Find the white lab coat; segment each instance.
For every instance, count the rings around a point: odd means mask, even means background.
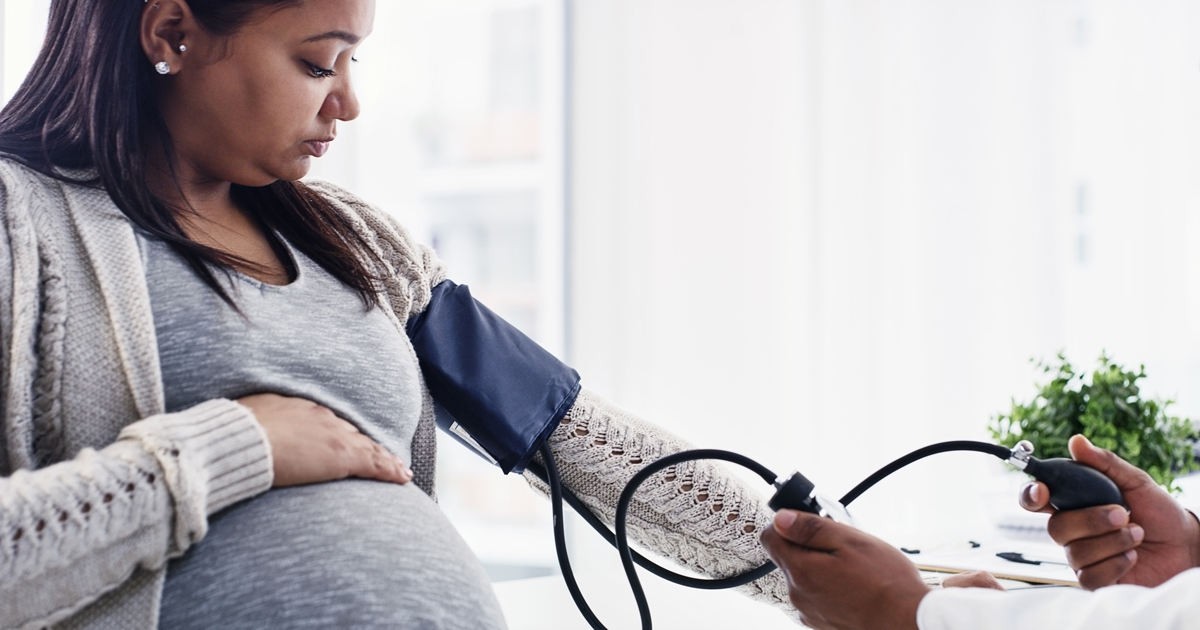
[[[1200,567],[1182,573],[1166,583],[1155,588],[1124,585],[1113,586],[1090,592],[1071,587],[1035,589],[1006,593],[988,589],[947,588],[931,592],[920,604],[917,617],[920,630],[1052,630],[1167,630],[1200,629]]]

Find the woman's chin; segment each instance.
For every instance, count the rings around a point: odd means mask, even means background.
[[[280,173],[278,179],[290,181],[297,181],[307,176],[312,166],[312,157],[308,156],[302,156],[291,164],[285,173]]]
[[[311,159],[308,155],[299,159],[293,160],[262,172],[261,177],[248,178],[254,181],[236,182],[242,185],[250,187],[260,187],[269,185],[277,181],[297,181],[307,176],[311,168]]]

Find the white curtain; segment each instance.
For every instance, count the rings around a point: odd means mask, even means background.
[[[987,439],[988,418],[1034,393],[1031,357],[1050,358],[1061,349],[1079,366],[1091,366],[1103,348],[1126,365],[1147,364],[1149,392],[1180,400],[1175,411],[1200,417],[1200,256],[1191,252],[1200,242],[1200,48],[1200,3],[1183,1],[931,0],[575,0],[570,340],[571,357],[590,385],[654,421],[669,425],[701,445],[726,447],[762,458],[781,471],[797,467],[835,497],[891,458],[936,440]],[[976,531],[995,522],[996,502],[1011,506],[1016,478],[982,455],[953,455],[919,465],[865,496],[857,508],[867,527],[898,537],[944,530]]]

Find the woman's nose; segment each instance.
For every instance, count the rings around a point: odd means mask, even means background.
[[[338,88],[328,94],[320,112],[322,116],[343,121],[351,121],[358,117],[360,112],[360,104],[348,77],[341,80]]]

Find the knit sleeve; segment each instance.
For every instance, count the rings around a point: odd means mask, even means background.
[[[629,509],[628,530],[632,538],[645,547],[693,571],[712,578],[731,577],[770,561],[759,541],[759,533],[771,524],[772,514],[762,498],[713,461],[682,462],[648,479],[635,495]],[[585,388],[548,440],[563,482],[602,520],[612,527],[618,498],[630,479],[644,464],[693,447],[671,433],[626,413]],[[786,581],[778,570],[737,589],[753,599],[776,606],[798,620],[798,614],[789,602]],[[549,489],[531,473],[524,474],[527,481],[545,495]]]
[[[117,442],[101,450],[84,449],[76,458],[33,471],[21,470],[0,481],[0,621],[0,627],[40,628],[65,618],[126,581],[137,568],[156,569],[200,539],[206,532],[208,515],[269,488],[273,480],[269,443],[249,409],[227,400],[213,400],[178,413],[154,416],[125,427]]]

